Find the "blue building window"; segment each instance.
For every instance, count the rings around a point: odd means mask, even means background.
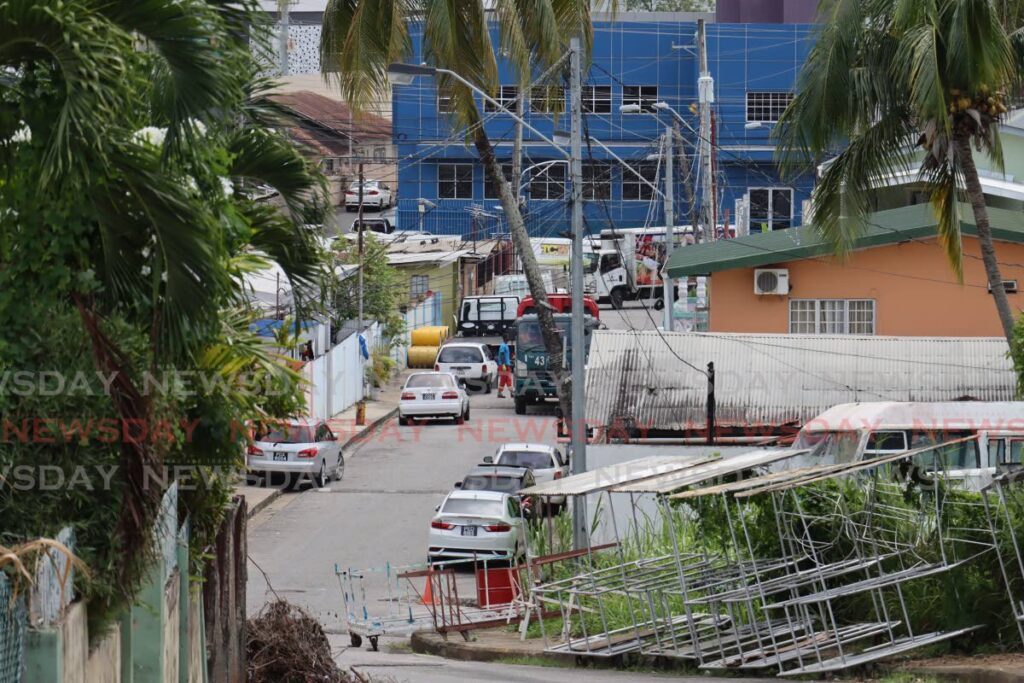
[[[639,105],[642,111],[632,113],[651,112],[656,111],[653,105],[658,101],[658,85],[623,85],[623,106]]]
[[[654,188],[650,185],[657,185],[658,167],[656,163],[646,162],[631,165],[649,184],[632,172],[626,169],[622,169],[622,200],[627,201],[651,201],[654,197]]]
[[[542,170],[537,170],[532,173],[530,184],[530,194],[532,200],[560,200],[564,198],[566,179],[566,164],[562,163],[550,164]]]
[[[612,165],[605,162],[594,162],[582,165],[582,177],[583,183],[582,190],[583,200],[607,200],[611,198],[612,178]]]
[[[779,121],[783,112],[792,100],[794,96],[792,92],[746,92],[746,122],[760,122],[773,123]]]
[[[581,100],[582,110],[584,113],[607,114],[611,113],[612,101],[612,97],[611,86],[583,86],[581,92]]]
[[[531,111],[538,113],[555,113],[564,110],[565,93],[563,86],[534,86],[531,91]]]
[[[749,232],[756,233],[788,228],[792,226],[793,212],[793,188],[750,188],[749,193],[750,219]]]
[[[438,113],[448,115],[455,113],[455,105],[453,96],[451,90],[447,88],[439,87],[437,97],[437,105]]]
[[[484,199],[500,199],[499,189],[496,183],[492,182],[490,174],[484,169],[485,178],[484,191]],[[518,188],[512,178],[512,164],[502,164],[501,168],[504,178],[513,186],[511,187],[513,196],[518,195]]]
[[[444,199],[473,199],[473,163],[444,163],[438,165],[438,197]]]
[[[519,95],[519,90],[518,86],[512,85],[502,85],[495,94],[494,98],[503,108],[514,112],[517,111],[517,106],[516,101]],[[488,100],[484,100],[484,111],[491,113],[503,111]]]

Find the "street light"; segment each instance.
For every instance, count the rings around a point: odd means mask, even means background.
[[[399,63],[393,63],[389,65],[387,72],[388,81],[393,85],[411,85],[417,76],[433,76],[437,72],[436,68],[424,64],[418,65]]]

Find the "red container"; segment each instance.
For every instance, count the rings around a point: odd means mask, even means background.
[[[477,600],[479,607],[489,607],[507,605],[520,596],[518,577],[516,568],[503,567],[490,569],[476,569]]]

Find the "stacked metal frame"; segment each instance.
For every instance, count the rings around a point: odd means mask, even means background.
[[[1014,518],[1024,512],[1024,470],[1018,466],[1010,471],[1003,472],[993,479],[992,483],[982,490],[982,501],[992,542],[996,552],[1002,578],[1020,638],[1024,643],[1024,601],[1021,597],[1024,580],[1024,555],[1018,535],[1018,525],[1014,523]]]
[[[531,594],[545,606],[557,605],[562,618],[560,633],[551,642],[542,622],[547,650],[599,658],[634,653],[684,658],[710,669],[774,669],[783,676],[833,672],[955,637],[978,627],[916,634],[912,626],[902,586],[907,582],[947,572],[992,549],[982,530],[956,528],[957,507],[983,505],[967,497],[949,496],[949,485],[937,460],[916,470],[905,464],[970,437],[861,462],[765,471],[806,453],[800,450],[759,450],[725,459],[704,458],[666,472],[610,482],[603,472],[584,482],[568,478],[560,488],[554,482],[523,491],[535,495],[607,495],[618,556],[600,560],[590,551],[576,574],[536,585]],[[669,555],[628,559],[614,512],[612,494],[656,494],[673,548]],[[728,537],[718,546],[693,538],[682,548],[680,526],[690,524],[696,513],[690,508],[698,499],[715,500],[724,514]],[[759,509],[775,517],[777,549],[759,547],[747,523]],[[890,504],[906,495],[906,484],[895,475],[915,471],[919,507]],[[829,483],[855,476],[860,504],[851,508],[844,488]],[[937,541],[937,557],[927,557],[920,551],[923,532]],[[865,616],[852,619],[849,607],[856,599]],[[1024,575],[1024,562],[1016,544],[1018,568]],[[821,527],[827,524],[830,535],[821,537]],[[619,611],[619,619],[609,619],[610,611]],[[721,482],[753,472],[754,476]]]

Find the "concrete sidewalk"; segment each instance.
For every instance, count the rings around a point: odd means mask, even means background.
[[[384,387],[378,390],[375,398],[366,400],[366,411],[364,425],[356,425],[357,404],[353,405],[328,420],[329,425],[338,438],[345,454],[382,424],[396,414],[402,387],[411,370],[404,370],[399,373]],[[281,495],[283,489],[276,487],[243,485],[236,486],[235,493],[244,497],[248,505],[248,516],[252,517]]]

